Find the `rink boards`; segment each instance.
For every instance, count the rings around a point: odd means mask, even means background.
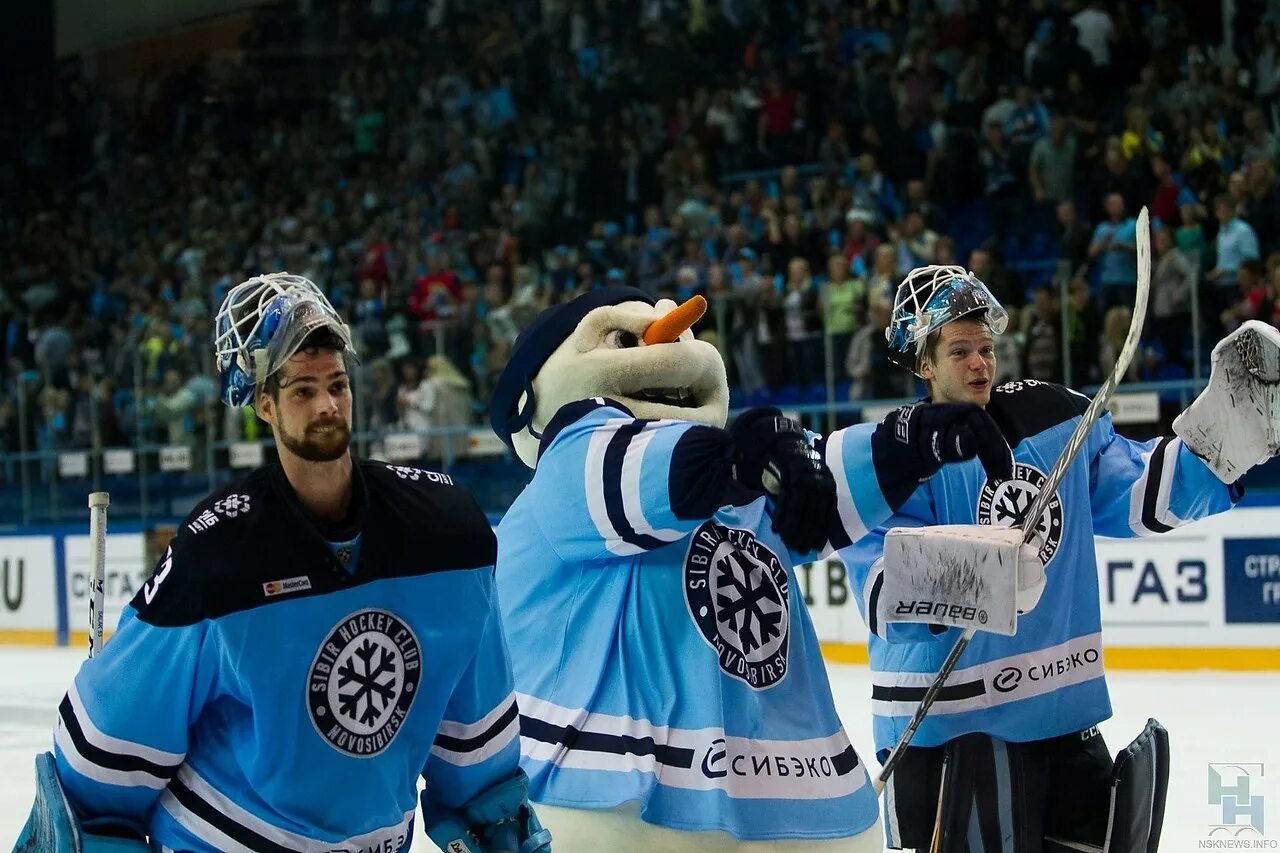
[[[1106,660],[1109,667],[1152,669],[1280,670],[1280,507],[1242,507],[1222,516],[1203,520],[1158,537],[1141,540],[1098,539],[1098,576]],[[64,526],[0,533],[0,644],[81,645],[87,644],[88,538],[85,527]],[[839,559],[831,559],[798,567],[799,594],[803,594],[828,658],[839,662],[865,662],[867,632]],[[138,525],[113,524],[108,537],[105,579],[105,625],[115,625],[122,606],[138,592],[153,568],[145,556],[147,536]],[[1050,584],[1057,565],[1049,564]]]

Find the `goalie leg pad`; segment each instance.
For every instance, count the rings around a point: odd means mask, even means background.
[[[36,794],[31,812],[14,848],[15,853],[46,851],[53,853],[81,853],[83,846],[79,823],[66,798],[57,775],[53,755],[47,752],[36,757]]]
[[[1280,331],[1260,321],[1248,321],[1214,347],[1211,359],[1212,366],[1209,384],[1190,406],[1175,419],[1173,429],[1188,447],[1207,464],[1224,483],[1234,483],[1253,466],[1276,454],[1280,447]]]
[[[1158,721],[1150,718],[1144,731],[1124,750],[1117,756],[1113,773],[1111,813],[1105,848],[1106,853],[1156,853],[1159,845],[1168,786],[1169,758],[1168,733]]]

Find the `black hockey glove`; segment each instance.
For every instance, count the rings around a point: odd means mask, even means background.
[[[748,411],[736,419],[730,429],[735,444],[734,477],[745,488],[770,494],[775,502],[772,528],[791,549],[803,552],[819,550],[826,545],[836,511],[836,492],[835,481],[819,455],[808,443],[799,424],[785,417],[775,408],[760,408]]]
[[[933,475],[945,464],[979,457],[990,480],[1010,480],[1013,475],[1013,455],[998,426],[984,408],[970,403],[919,403],[895,409],[876,428],[872,436],[872,453],[878,482],[889,506],[896,511],[907,499],[920,483]]]

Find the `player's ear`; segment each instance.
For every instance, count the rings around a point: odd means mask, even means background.
[[[919,373],[922,378],[927,381],[932,381],[935,377],[933,366],[929,358],[925,356],[920,358],[919,365]]]
[[[272,426],[276,426],[276,401],[272,396],[264,390],[260,389],[257,394],[254,404],[254,408],[257,415],[260,419]]]

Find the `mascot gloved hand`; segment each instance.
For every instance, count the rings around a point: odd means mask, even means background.
[[[776,507],[772,527],[787,545],[801,552],[820,550],[826,545],[836,509],[836,487],[834,478],[798,423],[786,417],[775,407],[752,409],[738,417],[730,428],[736,450],[734,461],[735,478],[746,488],[767,493],[774,497]]]

